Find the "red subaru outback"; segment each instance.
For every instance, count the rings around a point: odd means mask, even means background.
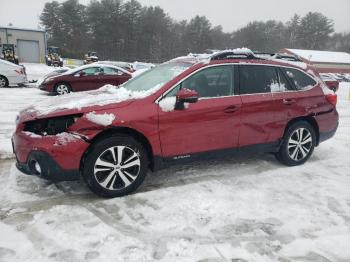
[[[301,165],[309,159],[315,147],[325,140],[333,136],[338,126],[338,114],[336,108],[337,97],[333,92],[329,91],[316,72],[304,64],[274,59],[262,59],[247,50],[234,50],[214,54],[203,60],[198,57],[182,57],[163,64],[127,82],[121,87],[106,86],[98,90],[52,98],[47,104],[37,105],[22,112],[17,119],[17,127],[12,140],[19,170],[53,180],[74,180],[82,176],[91,190],[97,194],[106,197],[114,197],[126,195],[138,188],[143,181],[149,169],[155,170],[173,163],[245,152],[273,152],[281,163],[290,166]]]

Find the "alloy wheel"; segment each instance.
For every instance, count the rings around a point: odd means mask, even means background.
[[[311,150],[313,145],[313,141],[311,133],[308,129],[304,128],[297,128],[292,134],[289,139],[288,144],[288,153],[289,157],[295,161],[300,161],[306,158],[309,154]]]
[[[56,89],[57,94],[61,95],[66,94],[70,93],[69,92],[69,87],[63,84],[61,84],[57,86]]]
[[[109,148],[99,155],[95,163],[94,168],[94,175],[99,185],[108,190],[121,190],[131,185],[135,181],[139,174],[141,165],[140,157],[139,153],[128,147],[124,146],[115,146]]]

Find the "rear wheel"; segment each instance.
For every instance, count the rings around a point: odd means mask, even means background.
[[[9,86],[8,85],[8,82],[6,78],[4,76],[0,76],[0,88],[5,87]]]
[[[131,137],[127,136],[114,136],[116,137],[107,138],[93,145],[85,159],[82,171],[83,177],[89,188],[97,195],[110,198],[115,197],[120,197],[129,194],[137,189],[145,179],[148,169],[148,159],[147,154],[143,146],[137,141]]]
[[[68,84],[64,83],[60,83],[56,85],[55,89],[55,93],[58,95],[62,95],[67,94],[71,92],[71,88]]]
[[[288,166],[293,166],[300,165],[304,163],[309,159],[313,152],[314,148],[316,144],[316,134],[314,129],[309,123],[304,121],[300,121],[291,125],[287,130],[284,136],[283,142],[280,149],[278,153],[276,153],[276,158],[282,163]]]

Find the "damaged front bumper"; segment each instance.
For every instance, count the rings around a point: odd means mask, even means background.
[[[29,155],[27,163],[22,163],[17,160],[16,166],[20,171],[26,174],[39,176],[39,177],[53,181],[72,181],[80,179],[79,169],[70,170],[62,169],[59,165],[48,153],[40,151],[32,151]]]
[[[67,133],[63,135],[49,136],[38,136],[28,132],[16,132],[12,138],[13,150],[17,160],[17,168],[25,174],[36,175],[46,179],[57,181],[67,181],[79,179],[79,172],[81,160],[90,143],[83,137],[75,134]]]

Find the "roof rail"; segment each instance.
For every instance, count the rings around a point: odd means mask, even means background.
[[[290,61],[299,62],[303,62],[303,60],[299,57],[295,55],[285,54],[283,54],[279,53],[275,55],[276,60],[277,59],[280,59]]]
[[[303,60],[299,57],[295,55],[283,53],[277,53],[259,52],[254,52],[254,54],[260,58],[275,59],[290,61],[297,62],[303,62]]]
[[[249,49],[245,48],[242,48],[240,49],[226,50],[213,53],[210,58],[212,60],[218,60],[235,59],[239,58],[240,59],[258,59],[260,58],[256,57],[254,53]]]

